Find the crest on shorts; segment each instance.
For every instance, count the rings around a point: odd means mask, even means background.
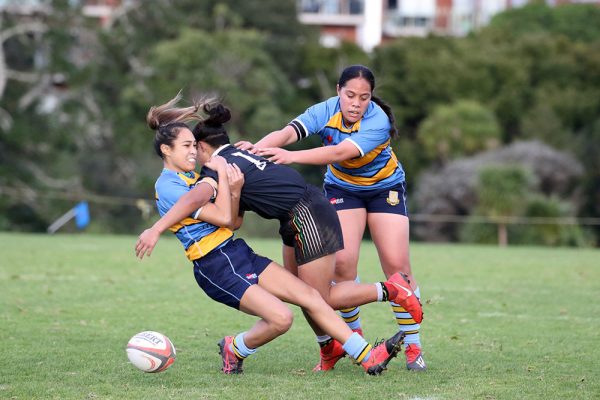
[[[395,206],[399,204],[400,203],[398,193],[397,191],[390,190],[388,196],[386,200],[389,205]]]

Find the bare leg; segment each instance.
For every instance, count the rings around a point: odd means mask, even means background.
[[[394,273],[401,272],[409,276],[413,290],[417,287],[415,280],[412,273],[409,254],[409,220],[406,216],[394,214],[380,213],[373,213],[368,215],[368,222],[371,235],[378,252],[379,257],[384,274],[388,277]],[[387,228],[391,225],[396,228],[392,230]]]
[[[342,229],[344,241],[344,249],[337,252],[336,256],[335,282],[349,281],[354,281],[357,276],[357,269],[361,242],[364,234],[367,218],[367,214],[365,209],[338,210],[338,215]]]
[[[344,344],[353,333],[346,325],[328,305],[319,294],[317,290],[309,286],[283,268],[271,268],[275,264],[271,264],[260,276],[259,281],[259,285],[283,301],[300,306],[308,315],[312,321],[321,328],[323,332],[329,335]]]
[[[252,285],[244,294],[240,303],[240,310],[246,313],[257,316],[261,318],[246,334],[244,339],[247,345],[252,348],[256,348],[267,343],[286,332],[291,326],[293,319],[293,314],[289,308],[278,298],[259,285]],[[275,263],[266,268],[279,268]]]

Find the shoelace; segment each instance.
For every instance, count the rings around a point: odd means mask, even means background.
[[[373,345],[373,348],[375,348],[379,346],[380,345],[385,342],[386,339],[384,338],[380,339],[376,339]]]

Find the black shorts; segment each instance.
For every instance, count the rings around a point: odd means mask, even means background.
[[[343,249],[343,237],[340,223],[335,209],[324,196],[321,190],[309,184],[303,196],[288,214],[288,219],[282,221],[279,232],[285,245],[294,247],[296,261],[299,266]]]

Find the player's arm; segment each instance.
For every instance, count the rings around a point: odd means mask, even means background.
[[[226,182],[229,189],[230,199],[230,217],[228,221],[223,221],[223,212],[214,204],[207,204],[196,214],[196,218],[220,226],[229,228],[233,230],[238,229],[242,222],[243,218],[239,216],[239,203],[241,195],[241,189],[244,182],[244,178],[243,174],[237,165],[233,164],[227,164],[227,178],[223,179],[219,175],[219,182]],[[218,198],[223,193],[219,193]],[[219,185],[219,191],[221,187],[223,186]]]
[[[322,165],[336,163],[360,156],[360,151],[352,142],[345,140],[336,145],[330,146],[324,146],[305,150],[291,151],[275,147],[269,148],[262,148],[257,151],[257,154],[262,156],[277,164],[288,164],[295,163],[317,165]]]
[[[188,217],[193,213],[207,205],[214,194],[215,188],[207,182],[201,182],[185,194],[180,197],[173,207],[165,214],[151,227],[142,232],[138,238],[135,249],[136,255],[141,259],[146,255],[150,256],[153,249],[164,231]],[[221,160],[210,161],[217,171],[219,180],[215,202],[216,211],[213,220],[216,222],[206,221],[219,226],[228,226],[231,222],[232,217],[231,212],[231,202],[228,182],[227,181],[227,164],[221,156],[217,158]]]
[[[295,142],[299,139],[294,128],[290,125],[286,125],[284,128],[271,132],[264,137],[256,143],[255,142],[255,147],[259,148],[274,147],[282,147]]]
[[[295,142],[298,141],[298,135],[292,126],[288,125],[281,129],[271,132],[254,144],[247,141],[240,141],[235,143],[235,147],[242,150],[246,150],[254,154],[258,154],[259,149],[267,147],[269,148],[276,147],[282,147]]]
[[[224,158],[220,156],[213,156],[205,164],[206,167],[217,171],[218,177],[218,181],[217,194],[214,203],[209,203],[200,209],[195,213],[194,218],[222,227],[231,227],[233,218],[231,202],[232,203],[230,188],[227,175],[228,165]]]
[[[228,172],[228,181],[229,183],[232,201],[231,200],[232,212],[232,222],[231,229],[238,230],[242,224],[243,220],[243,213],[240,213],[239,204],[241,197],[241,192],[244,182],[244,176],[239,167],[235,164],[229,164],[227,172]]]

